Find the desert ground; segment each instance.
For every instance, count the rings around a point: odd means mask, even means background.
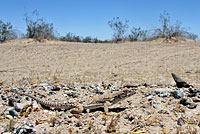
[[[172,72],[176,73],[182,76],[190,83],[198,84],[200,79],[200,43],[196,41],[186,41],[174,43],[164,43],[161,41],[138,42],[114,44],[91,44],[60,42],[36,43],[33,41],[16,40],[1,44],[0,45],[0,81],[4,83],[16,83],[24,77],[30,77],[34,80],[39,80],[43,81],[49,79],[51,79],[55,77],[65,82],[68,81],[81,82],[118,81],[122,81],[125,83],[138,83],[161,84],[172,84],[173,81],[171,77]]]
[[[200,109],[199,103],[193,110],[179,104],[180,99],[177,99],[170,96],[164,97],[159,96],[152,93],[153,90],[169,88],[176,90],[175,83],[170,73],[175,73],[189,83],[194,88],[200,88],[200,41],[183,40],[168,42],[163,42],[163,40],[114,43],[78,43],[54,41],[38,42],[33,40],[19,39],[0,44],[0,92],[1,96],[0,101],[1,116],[0,121],[0,131],[7,133],[15,132],[8,127],[12,126],[11,120],[16,122],[13,129],[19,127],[25,122],[32,124],[37,133],[127,133],[134,134],[145,133],[149,134],[172,133],[187,133],[192,132],[197,133],[199,129]],[[125,105],[129,108],[119,112],[114,111],[107,113],[98,110],[90,113],[73,114],[63,111],[59,113],[61,119],[60,124],[56,123],[52,126],[43,119],[51,120],[50,116],[58,112],[40,108],[39,110],[29,112],[26,116],[18,111],[16,112],[21,116],[15,117],[8,116],[5,111],[13,107],[8,104],[8,98],[14,94],[7,92],[13,88],[28,88],[38,90],[35,92],[46,95],[44,100],[66,100],[69,96],[62,96],[66,92],[76,92],[79,96],[74,96],[70,99],[77,98],[81,96],[88,96],[93,93],[93,88],[101,89],[103,93],[109,90],[123,90],[127,84],[134,85],[131,89],[137,91],[134,95],[117,104],[118,108]],[[46,91],[40,90],[50,85],[49,83],[64,85],[59,91],[50,91],[54,93],[52,97],[47,95],[50,89]],[[180,91],[185,94],[189,90],[181,87]],[[68,87],[73,85],[76,91]],[[77,89],[84,87],[85,91]],[[182,119],[185,122],[181,124],[176,122],[181,122]],[[103,84],[108,85],[105,90]],[[85,85],[94,85],[89,88]],[[196,120],[191,124],[192,118]],[[6,96],[4,100],[2,96]],[[17,134],[21,132],[15,131]],[[190,116],[195,115],[195,117]]]

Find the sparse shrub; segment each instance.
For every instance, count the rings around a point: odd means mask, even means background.
[[[184,37],[189,39],[193,39],[194,40],[198,38],[198,36],[196,34],[188,32],[186,29],[181,26],[181,22],[179,21],[178,20],[175,24],[171,24],[170,19],[170,17],[168,13],[166,12],[162,13],[164,14],[160,14],[160,19],[159,19],[161,26],[161,28],[156,28],[154,31],[153,36],[154,34],[153,38],[155,38],[162,37],[167,39],[168,40],[172,38],[173,37]]]
[[[129,27],[128,24],[128,20],[124,21],[126,22],[121,21],[119,17],[115,17],[117,18],[113,18],[112,20],[108,21],[108,23],[110,27],[113,31],[114,32],[113,37],[113,41],[117,42],[119,41],[123,41],[125,38],[125,34],[127,31]]]
[[[32,14],[32,15],[36,17],[35,18],[27,15],[26,13],[25,15],[25,19],[27,26],[27,35],[26,33],[27,38],[34,38],[38,40],[46,39],[50,40],[51,39],[55,39],[54,30],[54,28],[53,23],[49,23],[45,22],[43,18],[38,18],[38,13],[36,9]]]
[[[86,36],[85,39],[84,37],[82,41],[85,43],[91,43],[92,42],[92,38],[90,36]]]
[[[60,40],[63,41],[76,42],[81,42],[82,41],[82,37],[78,36],[77,36],[74,34],[70,32],[68,33],[67,33],[65,37],[61,37]]]
[[[139,26],[138,28],[134,27],[133,27],[131,31],[131,34],[128,35],[128,40],[130,41],[134,41],[143,40],[147,38],[147,30],[142,30]]]
[[[13,27],[10,22],[4,23],[1,19],[0,22],[0,40],[1,42],[11,39],[16,39],[17,38],[17,34],[16,33],[13,29]]]

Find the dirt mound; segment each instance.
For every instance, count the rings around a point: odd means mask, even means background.
[[[61,41],[55,40],[46,40],[48,39],[40,40],[40,41],[36,39],[16,39],[12,40],[8,40],[2,43],[5,44],[33,44],[46,43],[50,44],[53,43],[57,43]]]
[[[148,40],[147,41],[147,42],[158,43],[177,43],[175,42],[180,43],[193,42],[197,42],[194,40],[183,37],[171,37],[170,39],[164,38],[156,38]]]

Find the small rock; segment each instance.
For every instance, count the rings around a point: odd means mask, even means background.
[[[101,88],[98,87],[94,89],[93,92],[97,94],[103,94],[103,92]]]
[[[36,130],[31,126],[33,125],[28,125],[30,126],[22,126],[18,128],[14,131],[14,134],[36,134]]]
[[[49,96],[57,94],[54,92],[49,92],[48,94]]]
[[[193,102],[194,101],[190,98],[183,98],[180,100],[180,104],[181,104],[188,107],[188,108],[193,109],[197,107],[197,104]]]
[[[191,86],[189,84],[177,76],[177,75],[173,73],[171,74],[173,78],[176,83],[176,86],[179,88],[186,87],[184,88],[188,88]]]
[[[147,99],[149,101],[153,100],[152,99],[152,96],[148,96]]]
[[[22,110],[25,106],[30,105],[32,104],[30,103],[32,102],[28,101],[24,103],[16,103],[15,105],[15,109],[18,111]]]
[[[179,90],[174,90],[176,91],[172,92],[173,97],[177,99],[182,98],[184,96],[183,92]]]
[[[74,98],[78,97],[78,94],[75,92],[68,92],[67,95]]]
[[[60,91],[61,87],[57,85],[54,85],[52,89],[50,90],[55,91]]]
[[[9,113],[13,118],[14,116],[18,117],[18,114],[16,110],[12,109],[8,111],[10,112]]]
[[[146,98],[147,97],[151,95],[152,94],[148,92],[144,94]]]
[[[182,118],[178,118],[177,122],[178,123],[176,124],[181,126],[185,124],[185,122]]]
[[[8,105],[13,107],[14,105],[14,99],[10,98],[8,100]]]
[[[169,93],[173,93],[171,92],[175,91],[169,88],[157,88],[153,90],[152,93],[152,94],[156,94],[154,93],[158,94],[159,97],[167,97],[171,94]]]
[[[194,97],[191,99],[195,102],[200,102],[200,98],[198,97]]]
[[[33,101],[32,108],[33,106],[33,111],[36,111],[40,109],[40,108],[37,102],[35,101]]]
[[[48,86],[48,84],[46,83],[42,83],[38,85],[44,87]]]
[[[167,91],[163,92],[161,92],[157,95],[160,97],[167,97],[171,94]]]
[[[2,100],[7,100],[7,96],[3,95],[1,95]]]
[[[157,106],[156,104],[155,104],[153,104],[153,108],[155,108],[156,110]]]
[[[12,120],[13,118],[14,117],[10,115],[6,115],[6,119]]]
[[[199,99],[200,97],[200,92],[197,92],[196,95]]]
[[[197,104],[196,103],[192,103],[192,104],[186,106],[190,109],[193,109],[197,107]]]

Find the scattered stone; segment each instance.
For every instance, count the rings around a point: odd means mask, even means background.
[[[13,118],[13,116],[9,115],[4,116],[6,117],[6,119],[12,120]]]
[[[14,116],[18,117],[18,114],[16,110],[12,109],[10,111],[9,109],[9,113],[12,117],[16,117]]]
[[[98,87],[94,89],[93,92],[97,94],[103,94],[104,93],[101,88]]]
[[[193,109],[197,107],[197,104],[195,103],[190,103],[192,104],[186,106],[190,109]]]
[[[31,105],[31,102],[29,101],[27,101],[23,103],[16,103],[15,105],[15,109],[18,111],[22,110],[25,106],[30,105]]]
[[[35,101],[33,101],[32,108],[33,106],[33,111],[38,111],[40,108],[37,102]]]
[[[184,88],[189,88],[190,86],[190,85],[176,75],[176,74],[173,73],[171,74],[173,78],[176,83],[176,86],[179,88],[186,87]]]
[[[180,90],[174,90],[176,91],[172,92],[173,97],[177,99],[182,98],[184,95],[182,91]]]
[[[48,93],[49,96],[55,95],[56,93],[51,91],[51,92]]]
[[[191,99],[195,102],[200,102],[200,98],[198,97],[194,97]]]
[[[154,98],[152,96],[148,96],[147,99],[149,101],[150,101]]]
[[[177,123],[177,125],[181,126],[185,124],[185,120],[184,122],[183,118],[178,118]]]
[[[188,107],[189,109],[193,109],[197,107],[197,104],[193,102],[194,101],[190,98],[183,98],[180,100],[180,104],[181,104]]]
[[[126,85],[124,86],[122,87],[124,88],[136,88],[140,85]]]
[[[55,91],[60,91],[61,87],[58,85],[54,85],[52,89],[50,90]]]
[[[34,129],[32,125],[27,125],[29,126],[25,125],[24,126],[18,127],[14,132],[14,134],[36,134],[36,130]]]
[[[168,88],[157,88],[152,91],[154,91],[158,94],[162,92],[167,92],[171,93],[175,90]]]
[[[7,96],[3,95],[1,95],[2,100],[7,100]]]
[[[199,99],[200,97],[200,92],[196,93],[196,95]]]
[[[161,92],[157,95],[160,97],[169,97],[170,95],[170,93],[166,91],[162,92]]]
[[[10,98],[8,100],[8,105],[10,106],[14,106],[14,99]]]

